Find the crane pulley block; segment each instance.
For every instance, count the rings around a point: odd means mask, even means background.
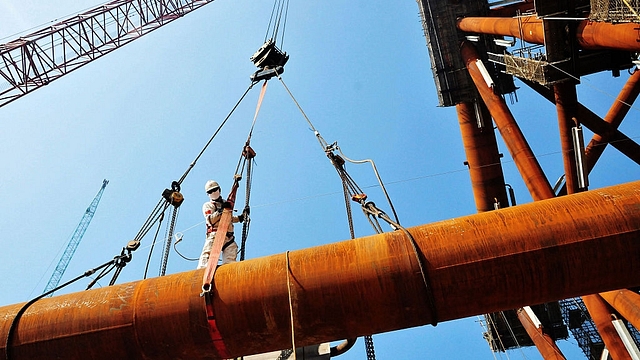
[[[162,197],[168,202],[176,208],[177,208],[183,203],[184,199],[183,195],[180,192],[180,185],[177,181],[173,181],[172,184],[171,189],[165,189],[162,194]]]
[[[285,53],[287,52],[282,52],[276,45],[274,39],[269,39],[252,55],[250,59],[257,67],[262,69],[269,68],[274,68],[280,66],[284,66],[290,57]]]

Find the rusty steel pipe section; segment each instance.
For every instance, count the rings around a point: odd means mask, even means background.
[[[640,294],[626,289],[618,290],[606,292],[599,294],[605,301],[615,309],[628,321],[637,329],[640,329]]]
[[[572,128],[578,125],[575,120],[577,105],[577,96],[575,84],[568,81],[558,83],[553,86],[556,107],[558,118],[560,140],[562,152],[563,166],[565,174],[565,184],[568,194],[579,192],[578,183],[578,177],[575,156],[575,152],[572,135]]]
[[[612,358],[618,360],[630,360],[632,359],[622,340],[613,325],[611,316],[613,312],[610,306],[598,294],[588,295],[581,297],[604,343],[611,354]]]
[[[474,46],[469,41],[463,41],[461,48],[461,53],[465,62],[470,75],[484,102],[487,106],[524,181],[533,199],[538,200],[547,199],[555,196],[551,187],[542,169],[503,98],[495,94],[492,89],[486,83],[478,67],[477,62],[480,58]]]
[[[417,255],[403,230],[361,238],[220,266],[214,277],[213,309],[218,328],[231,358],[291,347],[291,321],[294,325],[296,345],[301,346],[412,327],[565,298],[640,285],[640,240],[640,181],[410,228],[417,245]],[[12,346],[12,360],[56,358],[60,354],[67,359],[217,359],[205,313],[204,299],[199,296],[203,270],[188,272],[45,299],[33,304],[20,319]],[[4,340],[11,322],[22,304],[0,307],[0,358],[5,356]],[[425,287],[418,259],[422,260],[429,288]],[[431,311],[430,298],[436,310]]]
[[[636,23],[620,23],[616,24],[584,20],[579,22],[576,35],[578,44],[584,49],[612,49],[628,51],[640,51],[640,34]],[[460,19],[457,24],[458,28],[465,32],[516,37],[533,44],[544,44],[543,20],[532,16],[527,17],[510,18],[492,17],[468,17]]]
[[[478,112],[474,103],[464,102],[456,105],[456,109],[468,166],[477,212],[492,211],[496,202],[502,207],[507,207],[508,203],[503,172],[500,161],[500,156],[492,123],[492,119],[485,106],[478,104]],[[477,115],[483,118],[483,127],[478,126]]]
[[[549,335],[545,333],[542,327],[537,327],[532,319],[523,308],[521,308],[516,310],[517,315],[520,322],[540,353],[544,360],[566,360],[566,358],[558,347],[553,339]]]
[[[465,32],[494,35],[510,36],[515,37],[534,44],[544,44],[544,38],[543,21],[532,15],[527,17],[510,18],[494,17],[466,17],[459,20],[457,24],[458,29]]]

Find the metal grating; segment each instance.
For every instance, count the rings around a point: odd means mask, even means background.
[[[640,22],[640,0],[591,0],[591,7],[590,20],[608,22]]]
[[[591,318],[581,298],[572,298],[559,301],[563,317],[571,332],[587,359],[592,360],[599,360],[604,348],[604,344],[598,332],[596,327]],[[640,332],[633,327],[627,324],[628,329],[637,346],[640,346]]]

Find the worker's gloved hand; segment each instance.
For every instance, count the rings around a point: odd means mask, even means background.
[[[232,209],[233,206],[232,205],[229,201],[224,201],[222,205],[222,208],[225,209]]]
[[[242,213],[238,216],[239,221],[245,223],[243,222],[249,221],[249,212],[248,208],[245,208]]]

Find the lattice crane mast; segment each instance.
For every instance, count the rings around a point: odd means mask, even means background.
[[[64,273],[87,229],[93,217],[105,189],[108,183],[108,180],[104,179],[101,188],[85,212],[80,222],[74,232],[52,275],[43,292],[43,294],[57,287]],[[49,297],[53,295],[53,294],[48,295]]]
[[[180,17],[215,0],[114,0],[102,5],[4,44],[0,44],[0,107],[5,105],[114,50]]]

